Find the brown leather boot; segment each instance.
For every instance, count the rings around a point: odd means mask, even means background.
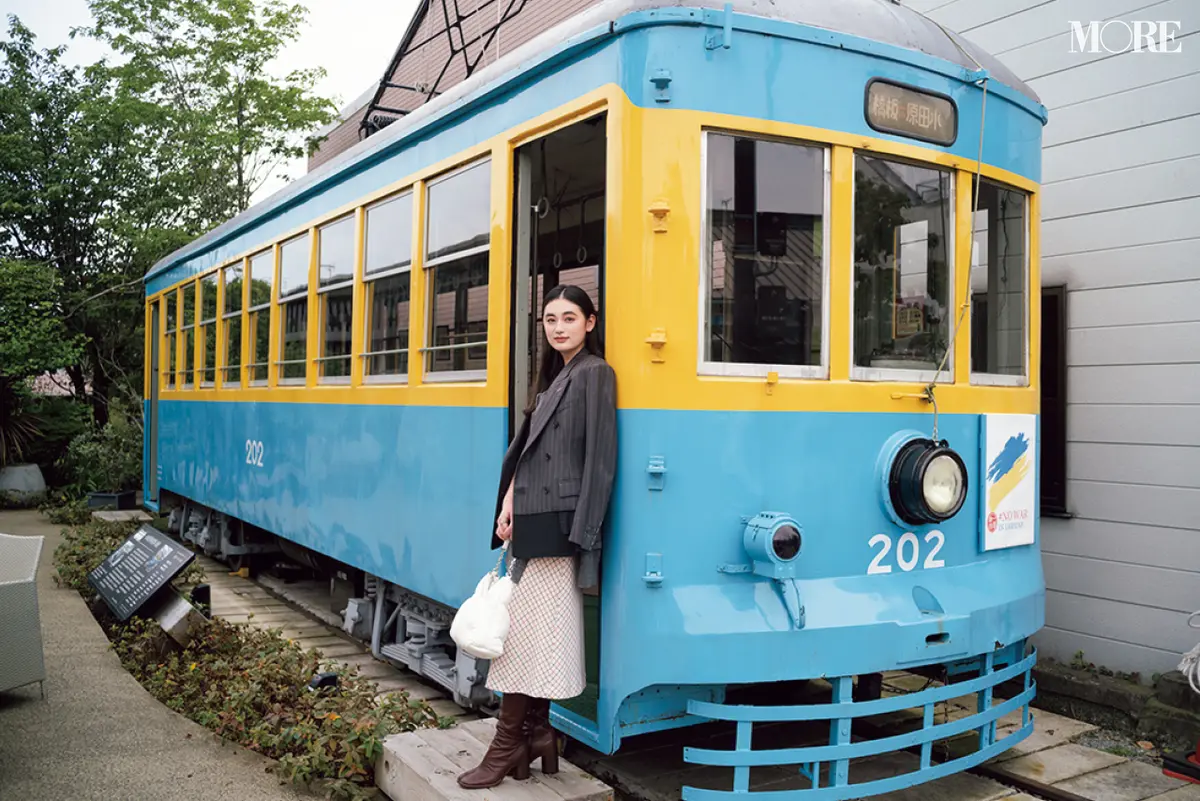
[[[541,769],[544,774],[554,774],[558,772],[557,733],[550,723],[549,716],[550,701],[546,699],[531,698],[526,722],[525,731],[530,743],[529,754],[530,763],[541,757]]]
[[[528,696],[512,693],[503,695],[495,736],[482,761],[477,767],[460,775],[457,780],[461,787],[469,789],[489,788],[500,784],[508,774],[519,780],[529,779],[529,742],[522,733],[530,701]]]

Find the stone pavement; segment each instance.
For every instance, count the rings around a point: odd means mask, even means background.
[[[0,512],[0,531],[8,534],[46,536],[37,577],[47,676],[43,701],[36,685],[0,695],[0,799],[16,801],[293,801],[319,797],[283,784],[265,768],[272,762],[243,748],[222,744],[204,728],[167,709],[128,674],[110,648],[108,640],[77,592],[54,585],[52,555],[60,540],[60,526],[49,523],[36,511]]]

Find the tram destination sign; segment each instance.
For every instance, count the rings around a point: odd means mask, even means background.
[[[948,97],[901,85],[880,79],[872,79],[866,87],[865,108],[867,122],[875,130],[917,139],[945,146],[953,144],[957,135],[957,110],[952,100]]]
[[[96,590],[119,620],[126,620],[184,569],[195,557],[191,551],[149,526],[143,525],[87,577],[89,584]]]

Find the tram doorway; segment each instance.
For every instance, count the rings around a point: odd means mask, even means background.
[[[599,114],[519,147],[515,155],[514,240],[509,424],[510,438],[518,431],[540,359],[548,346],[542,327],[541,317],[544,295],[559,284],[575,284],[587,292],[598,312],[597,330],[602,349],[605,339],[604,319],[607,114]],[[588,721],[596,721],[600,657],[600,600],[598,588],[584,593],[586,688],[579,697],[557,704]]]

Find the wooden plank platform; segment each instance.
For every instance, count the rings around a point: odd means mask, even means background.
[[[125,521],[142,522],[147,522],[153,519],[149,514],[141,510],[97,510],[92,513],[93,518],[109,522],[121,522]]]
[[[315,649],[321,654],[323,669],[334,669],[339,665],[357,668],[361,677],[377,684],[377,698],[401,691],[407,692],[410,698],[426,701],[438,715],[459,720],[478,719],[478,713],[466,710],[453,703],[443,689],[402,668],[375,659],[365,644],[349,638],[327,618],[335,616],[321,614],[295,598],[283,598],[275,591],[230,571],[227,567],[199,552],[196,558],[205,571],[210,590],[213,616],[259,629],[279,628],[283,636],[292,639],[304,650]]]
[[[386,738],[376,766],[376,785],[393,801],[613,801],[614,795],[612,788],[560,757],[558,774],[548,776],[540,773],[540,760],[534,763],[530,779],[519,781],[509,778],[496,787],[484,790],[466,790],[457,785],[457,776],[480,763],[495,732],[496,720],[488,718],[458,724],[448,729],[423,729]]]

